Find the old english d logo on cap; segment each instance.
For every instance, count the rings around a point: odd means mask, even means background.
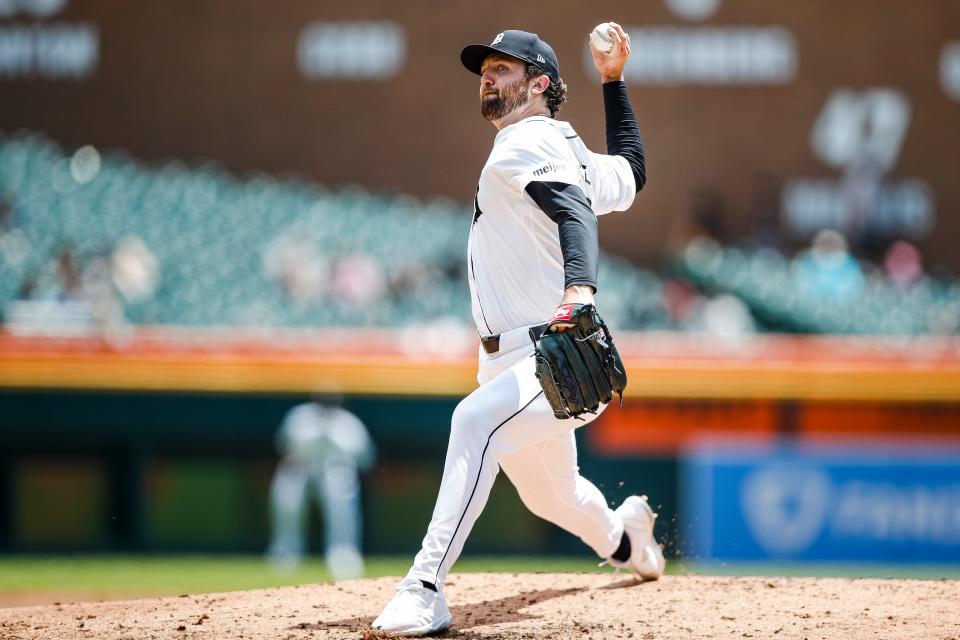
[[[490,45],[477,44],[467,45],[461,52],[461,61],[466,68],[475,74],[480,75],[482,64],[486,57],[493,53],[501,53],[541,67],[554,83],[560,79],[559,66],[556,55],[552,48],[536,34],[520,30],[506,30],[497,34]]]

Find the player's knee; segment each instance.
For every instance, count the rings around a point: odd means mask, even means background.
[[[518,493],[524,505],[530,512],[536,516],[549,521],[552,520],[553,510],[537,496],[522,493]]]
[[[522,501],[531,512],[540,517],[548,520],[552,520],[571,511],[577,511],[581,508],[582,500],[574,483],[568,483],[555,478],[550,484],[549,488],[543,488],[539,491],[518,491]]]
[[[331,494],[346,497],[356,494],[359,490],[359,484],[356,471],[349,467],[338,466],[334,465],[324,471],[323,478],[323,482],[326,487],[326,491]]]
[[[451,437],[476,437],[483,431],[485,411],[468,397],[459,403],[453,413],[451,425]]]

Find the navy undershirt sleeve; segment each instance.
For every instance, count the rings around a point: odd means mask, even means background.
[[[613,81],[602,84],[604,104],[607,150],[609,155],[618,155],[626,159],[634,176],[637,191],[641,190],[646,182],[645,159],[642,138],[624,81]]]
[[[533,181],[527,185],[526,191],[541,210],[558,225],[560,243],[564,264],[565,288],[575,285],[589,285],[596,291],[599,254],[598,235],[598,221],[585,194],[579,186],[558,182]]]

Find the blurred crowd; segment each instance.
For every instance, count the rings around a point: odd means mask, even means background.
[[[944,269],[928,269],[919,247],[907,238],[858,224],[846,229],[822,228],[805,241],[783,231],[780,213],[779,186],[768,178],[758,177],[751,200],[747,228],[737,233],[728,228],[724,202],[711,191],[696,192],[689,215],[680,219],[673,233],[671,276],[665,284],[665,304],[678,326],[734,336],[759,330],[810,333],[890,335],[894,336],[953,335],[960,331],[960,283]],[[861,197],[857,206],[866,207]]]
[[[154,294],[160,278],[158,261],[140,237],[130,234],[113,246],[89,255],[79,255],[70,244],[64,244],[34,273],[20,283],[15,299],[7,304],[3,318],[10,330],[53,335],[63,335],[93,333],[114,337],[129,333],[130,325],[125,312],[125,305],[144,301]]]
[[[176,162],[150,169],[120,155],[103,157],[89,146],[70,153],[35,133],[0,139],[0,307],[7,330],[18,333],[126,335],[137,324],[240,326],[410,326],[429,321],[469,327],[464,252],[469,213],[464,207],[444,201],[422,202],[406,196],[377,195],[353,186],[333,193],[306,181],[260,175],[240,180],[215,167],[187,167]],[[688,330],[731,339],[761,331],[903,335],[955,335],[960,327],[960,284],[944,273],[930,273],[917,246],[905,238],[847,237],[840,229],[822,229],[804,244],[791,245],[781,228],[778,184],[758,177],[745,230],[730,230],[724,202],[708,189],[695,191],[688,216],[678,216],[669,249],[669,261],[655,273],[610,256],[602,257],[599,304],[611,323],[626,330]]]

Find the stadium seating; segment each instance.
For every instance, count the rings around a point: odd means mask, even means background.
[[[173,160],[151,167],[120,152],[69,151],[36,132],[0,135],[0,256],[0,305],[6,322],[24,309],[10,303],[20,299],[44,303],[21,314],[32,318],[50,308],[49,301],[67,299],[56,260],[68,250],[81,270],[86,292],[94,291],[93,312],[105,306],[96,291],[116,301],[123,323],[239,327],[407,326],[429,322],[471,325],[464,255],[471,211],[458,202],[374,193],[355,185],[332,190],[297,176],[277,177],[261,173],[237,178],[214,163],[189,165]],[[733,295],[747,306],[759,329],[806,333],[903,335],[956,334],[960,323],[960,283],[925,276],[907,288],[894,286],[868,266],[851,261],[852,285],[841,291],[833,274],[815,282],[800,257],[793,259],[768,249],[745,251],[698,238],[678,256],[673,274],[693,283],[702,297]],[[663,278],[612,256],[601,257],[598,304],[609,323],[619,328],[645,330],[699,328],[666,310]],[[130,277],[130,288],[117,281],[117,249],[135,238]]]
[[[745,251],[735,248],[720,246],[710,240],[700,239],[690,243],[677,262],[677,269],[704,291],[733,294],[745,302],[754,316],[767,328],[802,333],[865,334],[905,336],[956,333],[960,316],[960,284],[926,276],[905,289],[895,288],[882,277],[870,273],[844,296],[831,295],[811,286],[802,269],[802,260],[790,261],[781,254],[770,250]]]
[[[403,326],[435,320],[470,325],[469,298],[463,264],[471,210],[447,200],[423,201],[409,196],[376,194],[354,185],[333,191],[301,178],[257,174],[238,179],[215,164],[186,165],[176,160],[150,167],[122,153],[77,152],[64,149],[39,133],[19,132],[0,137],[0,199],[10,212],[1,231],[4,252],[0,264],[0,308],[9,311],[13,300],[64,298],[55,261],[67,249],[89,279],[95,261],[115,265],[117,247],[128,238],[139,238],[156,268],[155,283],[146,282],[147,296],[120,295],[114,282],[100,283],[121,306],[126,323],[145,324],[279,327],[352,326]],[[603,258],[600,274],[605,286],[597,300],[609,322],[623,328],[668,328],[672,325],[660,302],[661,279],[613,258]],[[134,264],[134,275],[146,267]]]

